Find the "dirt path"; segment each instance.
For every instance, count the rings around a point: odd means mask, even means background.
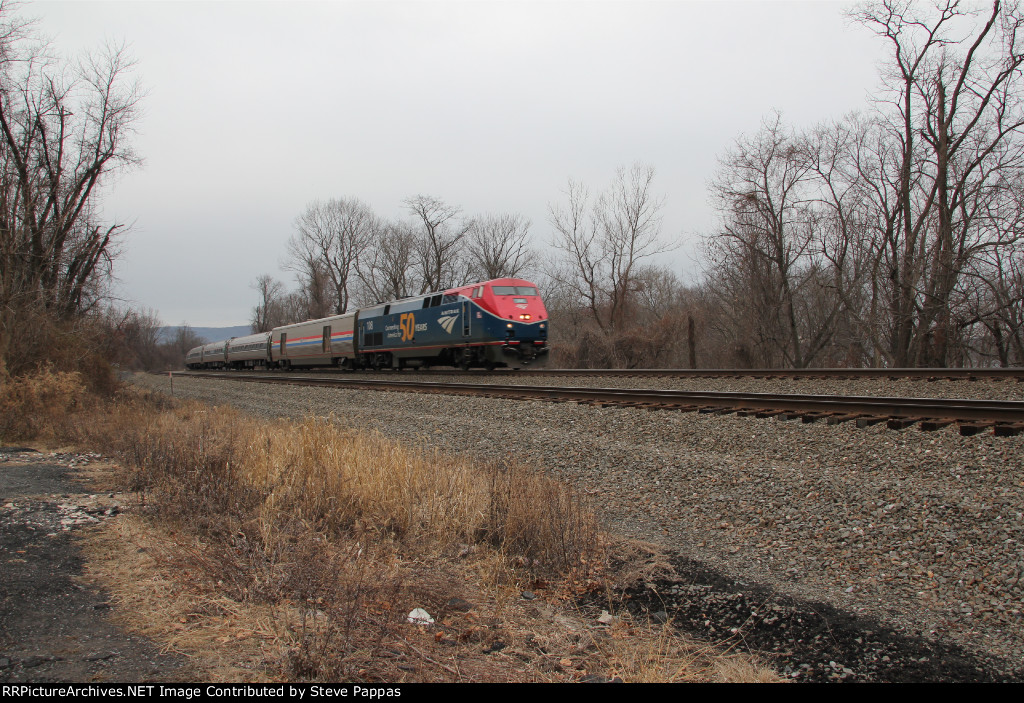
[[[77,454],[43,455],[31,450],[23,452],[15,448],[0,448],[0,624],[0,682],[127,682],[188,680],[193,678],[181,657],[162,654],[154,644],[124,632],[106,618],[111,605],[105,592],[82,581],[82,560],[75,533],[118,511],[115,503],[106,496],[83,493],[84,486],[71,478],[72,466],[89,460]]]

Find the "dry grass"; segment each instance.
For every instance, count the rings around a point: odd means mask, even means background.
[[[86,386],[79,372],[57,372],[47,367],[30,374],[12,378],[0,372],[0,440],[5,441],[24,439],[56,440],[64,431],[67,418],[87,401]]]
[[[309,418],[299,423],[281,420],[256,422],[230,409],[187,404],[147,413],[145,396],[125,400],[99,422],[91,421],[78,429],[78,439],[126,457],[135,469],[129,483],[135,490],[155,496],[164,517],[187,521],[204,529],[243,533],[248,541],[271,553],[298,532],[317,531],[330,540],[342,535],[373,542],[384,541],[401,550],[437,554],[463,550],[466,545],[489,545],[530,573],[589,572],[602,563],[604,553],[595,519],[576,494],[557,482],[517,466],[482,466],[423,447],[407,446],[375,434],[359,434],[343,429],[332,419]]]
[[[224,595],[203,569],[192,563],[182,571],[180,566],[188,556],[174,536],[138,517],[125,517],[107,523],[103,529],[93,530],[85,541],[86,577],[99,582],[111,593],[118,606],[114,611],[118,620],[135,631],[161,644],[164,649],[189,656],[200,677],[210,682],[272,680],[265,649],[268,643],[276,643],[281,615],[270,605],[240,602]]]
[[[619,625],[609,629],[567,608],[580,593],[611,588],[610,551],[587,505],[564,486],[517,466],[481,466],[425,448],[349,431],[330,419],[258,421],[227,408],[214,408],[131,391],[101,409],[77,399],[73,378],[54,375],[15,396],[37,415],[23,430],[122,457],[124,466],[113,480],[134,495],[134,508],[88,538],[89,573],[113,594],[124,624],[188,657],[207,680],[488,681],[573,681],[591,672],[631,681],[760,680],[763,670],[679,638],[672,629]],[[430,629],[406,622],[406,614],[418,606],[427,609],[437,621]],[[70,390],[60,417],[50,417],[46,399],[65,386]],[[641,547],[616,544],[616,561],[626,552],[643,556]],[[519,596],[526,587],[542,597],[530,602]],[[468,612],[452,604],[455,597],[471,603]]]
[[[695,641],[681,636],[669,622],[659,626],[647,623],[635,625],[626,620],[615,623],[609,630],[606,637],[597,641],[597,647],[609,670],[625,682],[634,683],[674,683],[687,682],[766,683],[779,681],[778,673],[747,655],[731,655],[712,645]]]
[[[422,448],[401,446],[380,436],[349,433],[329,419],[255,422],[229,409],[192,404],[150,408],[148,396],[126,397],[108,413],[78,427],[78,440],[125,457],[131,467],[124,480],[163,528],[176,535],[173,548],[148,548],[172,574],[190,574],[191,589],[278,612],[281,626],[275,640],[274,675],[290,679],[392,680],[409,676],[405,670],[381,664],[395,659],[396,627],[403,628],[405,614],[416,606],[440,613],[449,599],[464,594],[466,581],[479,579],[476,565],[484,563],[495,586],[565,573],[591,575],[604,561],[595,520],[566,489],[541,476],[513,467],[484,467]],[[399,649],[431,663],[434,641],[416,644],[403,635]],[[467,671],[434,665],[444,680],[465,679]],[[175,618],[156,618],[178,628]]]

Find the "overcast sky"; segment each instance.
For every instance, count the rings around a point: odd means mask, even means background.
[[[706,188],[720,156],[743,132],[752,133],[774,108],[799,128],[867,107],[884,46],[842,15],[848,3],[815,1],[475,2],[34,2],[22,8],[63,53],[85,51],[111,40],[125,42],[138,61],[136,72],[148,93],[134,146],[146,163],[105,190],[103,212],[107,219],[134,223],[117,266],[120,296],[135,305],[155,309],[165,323],[210,326],[246,324],[257,296],[250,284],[264,272],[294,283],[281,266],[295,217],[313,198],[359,197],[383,217],[405,217],[402,200],[417,194],[437,196],[471,214],[514,212],[531,218],[533,239],[541,246],[552,238],[547,205],[559,201],[570,176],[597,190],[607,186],[618,167],[640,161],[656,167],[655,191],[666,196],[662,231],[681,246],[661,262],[692,282],[700,235],[714,225]]]

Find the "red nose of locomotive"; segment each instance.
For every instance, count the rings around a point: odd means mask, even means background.
[[[475,284],[445,292],[461,295],[471,299],[483,309],[503,320],[509,320],[519,324],[534,324],[542,321],[546,323],[548,315],[535,284],[522,279],[504,278]]]
[[[535,285],[527,281],[516,279],[498,279],[488,285],[494,312],[501,320],[508,320],[505,324],[506,341],[501,350],[508,358],[513,358],[524,364],[532,363],[547,353],[548,315]]]
[[[489,291],[494,313],[500,318],[511,320],[516,323],[533,324],[547,320],[548,315],[537,289],[535,285],[527,281],[516,279],[499,279],[488,284]]]
[[[493,360],[516,367],[536,362],[547,354],[548,324],[548,314],[535,284],[522,279],[502,278],[471,285],[450,292],[469,298],[488,314],[493,315],[487,325],[492,340],[501,342],[500,356]]]

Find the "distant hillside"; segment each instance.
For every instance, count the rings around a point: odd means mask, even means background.
[[[229,339],[235,337],[245,336],[251,334],[251,328],[247,325],[242,326],[222,327],[191,327],[192,331],[208,343]],[[159,341],[164,342],[172,340],[175,336],[180,328],[180,326],[167,326],[161,328]]]

